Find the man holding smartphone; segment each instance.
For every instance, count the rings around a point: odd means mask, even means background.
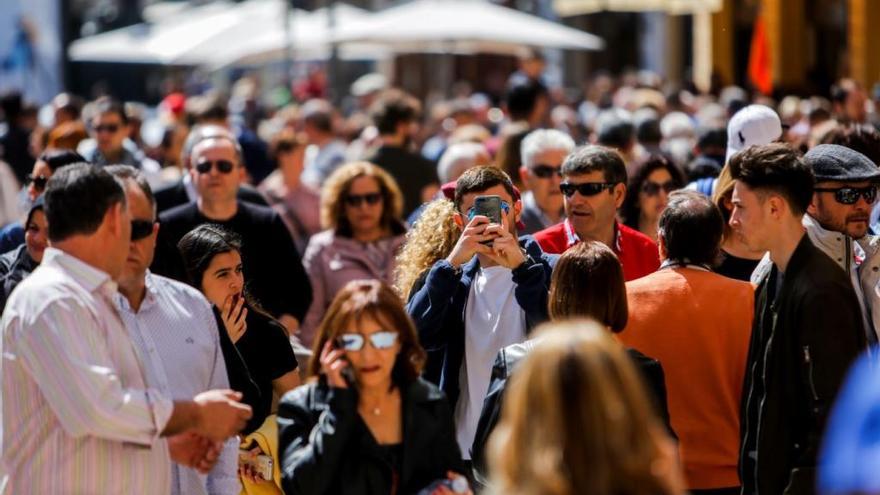
[[[455,220],[464,230],[448,257],[435,263],[421,286],[417,285],[406,309],[416,324],[421,342],[429,354],[426,376],[444,390],[454,408],[457,438],[465,459],[471,459],[470,450],[484,397],[488,387],[492,365],[499,348],[526,340],[529,330],[547,319],[547,299],[552,269],[557,257],[546,255],[530,235],[517,239],[516,225],[521,213],[521,202],[516,199],[512,182],[504,172],[494,167],[476,167],[465,172],[457,181],[454,199],[456,209]]]

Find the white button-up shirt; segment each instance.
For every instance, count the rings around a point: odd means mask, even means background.
[[[13,291],[3,315],[0,372],[2,387],[2,432],[0,443],[4,473],[0,483],[0,492],[8,494],[164,494],[170,490],[170,461],[167,443],[160,436],[173,411],[172,400],[155,389],[149,389],[138,353],[112,302],[118,287],[107,274],[57,249],[47,248],[41,265]]]
[[[229,388],[228,376],[219,341],[218,327],[209,303],[200,292],[186,285],[148,272],[145,277],[146,294],[137,313],[133,311],[127,299],[117,292],[114,301],[131,336],[144,359],[148,384],[175,400],[189,400],[205,390]],[[207,477],[193,469],[172,463],[171,494],[176,495],[238,495],[242,489],[237,474],[239,441],[236,436],[226,442],[217,463]]]

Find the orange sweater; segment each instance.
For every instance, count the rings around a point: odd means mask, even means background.
[[[711,272],[688,268],[662,269],[643,278],[627,283],[629,318],[627,328],[618,336],[623,343],[661,362],[665,372],[671,424],[680,440],[680,453],[688,485],[691,490],[740,486],[737,470],[740,440],[739,411],[754,309],[754,289],[749,283],[733,280]]]

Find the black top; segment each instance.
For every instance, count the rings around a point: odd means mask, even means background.
[[[251,377],[259,391],[259,401],[251,405],[253,409],[253,415],[245,430],[252,431],[259,428],[265,419],[271,412],[273,393],[272,381],[296,369],[298,364],[289,339],[283,326],[271,318],[248,306],[248,314],[246,318],[247,329],[244,334],[235,344]]]
[[[452,412],[442,392],[422,379],[417,379],[401,389],[402,446],[399,451],[399,470],[387,458],[389,448],[378,445],[357,411],[358,398],[355,390],[329,387],[324,380],[300,387],[284,396],[278,414],[279,440],[279,456],[281,460],[282,486],[286,495],[366,495],[389,494],[396,478],[397,494],[414,494],[441,478],[446,478],[447,470],[465,474],[455,435]]]
[[[382,146],[367,158],[368,161],[382,167],[395,179],[404,197],[404,209],[402,217],[406,219],[422,202],[421,194],[423,188],[431,184],[437,184],[438,181],[435,164],[420,155],[398,147]]]
[[[261,399],[262,395],[241,354],[229,336],[226,330],[218,308],[212,305],[212,307],[217,324],[220,346],[225,362],[230,388],[243,394],[241,402],[252,407],[254,414],[242,432],[247,435],[259,428],[265,419],[267,413],[262,413]],[[259,408],[261,414],[256,414]]]
[[[172,208],[191,203],[182,179],[170,185],[158,188],[154,192],[154,196],[156,203],[158,212],[162,213]],[[269,206],[265,198],[254,188],[245,184],[239,186],[237,194],[238,199],[243,201],[262,206]]]
[[[751,259],[736,257],[722,250],[721,253],[721,263],[715,268],[715,272],[726,277],[747,282],[749,282],[752,274],[759,263],[760,259],[755,260]]]
[[[212,221],[200,213],[196,203],[179,206],[161,214],[159,218],[160,224],[155,256],[151,269],[154,273],[182,281],[188,280],[177,244],[184,235],[203,223],[209,223],[221,226],[241,236],[244,273],[249,292],[262,307],[275,317],[288,313],[302,321],[312,301],[312,291],[308,277],[303,268],[297,251],[289,232],[276,212],[270,208],[239,201],[237,213],[227,221]]]
[[[17,248],[0,256],[0,315],[13,289],[40,264],[31,258],[26,249],[26,245],[22,245]]]

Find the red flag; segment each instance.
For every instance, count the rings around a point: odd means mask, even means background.
[[[749,56],[748,71],[748,76],[753,85],[763,94],[768,95],[772,94],[773,84],[771,53],[765,23],[762,15],[759,13],[755,18]]]

